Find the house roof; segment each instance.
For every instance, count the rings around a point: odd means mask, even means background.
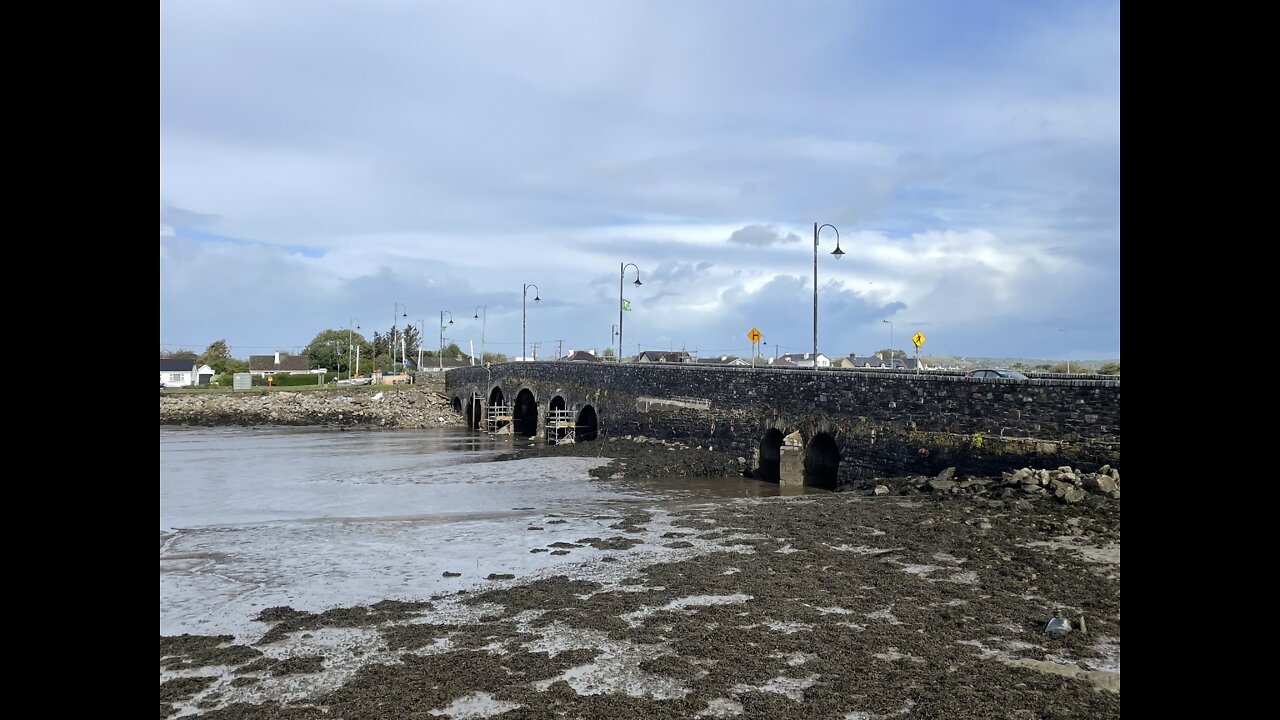
[[[250,371],[299,371],[304,372],[309,369],[307,360],[305,356],[296,356],[285,353],[279,353],[280,363],[275,363],[275,355],[251,355],[249,359]]]
[[[188,372],[192,372],[196,364],[194,360],[178,358],[160,358],[160,365],[159,370],[163,372],[179,372],[183,371]]]
[[[718,365],[729,365],[737,363],[746,363],[735,355],[723,355],[718,357],[702,358],[698,359],[697,363],[701,364]]]
[[[795,363],[789,360],[785,356],[773,360],[769,365],[773,367],[798,367]]]
[[[638,356],[637,361],[646,362],[664,362],[673,363],[690,362],[690,355],[684,351],[667,351],[645,350]]]
[[[563,361],[586,362],[601,362],[601,358],[585,350],[578,350],[560,359]]]
[[[812,352],[805,352],[803,353],[786,353],[781,356],[793,362],[803,361],[812,363]],[[821,357],[826,358],[827,356],[822,353],[817,353]]]

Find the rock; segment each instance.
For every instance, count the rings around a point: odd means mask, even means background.
[[[1054,617],[1046,625],[1044,632],[1054,634],[1065,634],[1071,632],[1072,628],[1071,621],[1067,619],[1058,617]]]
[[[876,485],[873,491],[875,495],[887,495],[890,493],[890,489],[886,485],[880,484],[882,485]]]
[[[742,456],[738,456],[736,460],[741,465],[745,465],[747,461],[745,457]]]
[[[985,501],[986,507],[994,509],[1004,508],[1005,504],[1002,500],[993,499]]]
[[[444,571],[442,574],[443,577],[457,577],[461,576],[461,573],[454,572],[448,571]]]
[[[934,479],[936,481],[951,481],[956,471],[956,467],[948,467],[939,473]]]
[[[1099,469],[1098,473],[1104,475],[1110,475],[1111,470],[1111,466],[1109,464],[1105,464]]]
[[[1008,504],[1010,508],[1015,510],[1022,511],[1030,510],[1033,506],[1031,502],[1027,500],[1016,500]]]
[[[1110,475],[1111,479],[1115,481],[1118,486],[1120,482],[1120,475],[1118,469],[1112,469]]]
[[[514,579],[515,576],[512,574],[500,573],[490,573],[485,579],[492,580],[507,580]]]
[[[1087,489],[1095,492],[1108,493],[1115,491],[1116,487],[1115,481],[1108,476],[1092,474],[1085,477],[1082,482],[1083,486]]]
[[[1087,633],[1087,628],[1084,615],[1082,614],[1076,619],[1075,624],[1077,629],[1082,633]]]
[[[954,481],[933,479],[929,481],[928,485],[936,492],[948,492],[953,490],[957,484]]]
[[[1088,497],[1088,495],[1083,489],[1071,486],[1059,497],[1065,502],[1071,504],[1078,503]]]
[[[992,529],[993,525],[988,521],[984,519],[977,523],[977,527],[982,530],[988,530]]]

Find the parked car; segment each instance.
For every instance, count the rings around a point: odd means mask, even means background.
[[[985,369],[977,369],[967,372],[965,377],[982,379],[1001,378],[1005,379],[1024,380],[1030,379],[1027,376],[1019,372],[1005,369],[983,368]]]

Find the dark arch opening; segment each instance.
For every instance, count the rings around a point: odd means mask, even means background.
[[[780,481],[780,469],[781,449],[783,442],[783,434],[777,429],[769,429],[761,439],[759,449],[759,464],[755,473],[755,478],[776,483]]]
[[[576,438],[579,442],[595,440],[598,434],[598,420],[597,415],[594,409],[591,405],[585,405],[578,414],[576,422]]]
[[[462,414],[462,403],[460,397],[455,396],[452,401],[452,407],[455,413]]]
[[[566,410],[566,402],[564,398],[560,396],[554,396],[550,402],[549,407],[549,413],[548,422],[550,422],[554,416],[553,413]],[[563,440],[569,431],[569,427],[561,427],[557,426],[555,429],[555,439],[558,441]]]
[[[469,429],[474,429],[474,403],[469,401],[464,410],[464,421]]]
[[[471,429],[480,429],[482,421],[482,409],[481,400],[478,396],[474,396],[469,404],[468,413],[468,424]]]
[[[500,387],[495,386],[492,390],[489,396],[489,400],[488,417],[495,418],[499,415],[495,408],[504,404],[504,395]],[[501,421],[495,426],[490,427],[491,432],[499,430],[506,425],[506,421]]]
[[[535,437],[537,430],[538,412],[537,403],[531,391],[527,388],[520,391],[516,396],[512,414],[514,433],[526,437]]]
[[[840,461],[839,449],[832,437],[825,433],[819,433],[810,440],[806,450],[804,462],[804,484],[830,490],[835,490],[838,482],[838,469]]]

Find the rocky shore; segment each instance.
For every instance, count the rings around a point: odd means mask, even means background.
[[[401,428],[460,427],[465,423],[452,409],[446,399],[432,391],[413,387],[389,388],[364,387],[354,388],[296,391],[284,390],[210,393],[177,391],[160,393],[160,425],[247,426],[268,425]]]
[[[1087,474],[1059,468],[1022,470],[997,478],[916,477],[878,480],[853,492],[742,500],[670,508],[624,507],[610,512],[612,533],[532,547],[529,552],[582,555],[583,563],[567,576],[476,578],[493,588],[400,599],[311,613],[280,606],[261,610],[259,637],[161,636],[161,718],[192,714],[212,720],[431,718],[893,718],[1112,718],[1120,715],[1120,507],[1118,470]],[[604,477],[647,477],[726,460],[718,452],[672,449],[666,443],[618,441],[516,451],[514,455],[624,455],[623,461],[599,469]],[[649,542],[671,549],[668,562],[636,563],[628,557]]]

